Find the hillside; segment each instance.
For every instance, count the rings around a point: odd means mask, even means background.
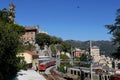
[[[92,41],[92,46],[98,46],[100,49],[100,54],[109,55],[115,52],[115,51],[117,47],[117,46],[112,44],[114,43],[110,41],[101,40],[99,41]],[[66,42],[70,43],[72,47],[75,47],[85,50],[89,48],[89,41],[80,41],[70,40],[66,40]]]

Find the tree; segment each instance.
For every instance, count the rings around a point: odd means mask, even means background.
[[[57,53],[55,46],[56,45],[51,44],[50,46],[52,53],[52,57],[56,57],[56,53]]]
[[[36,43],[39,45],[42,50],[44,46],[45,45],[49,46],[50,44],[50,36],[48,34],[42,33],[40,33],[36,35]]]
[[[69,52],[70,54],[71,50],[71,46],[68,42],[64,41],[62,43],[62,50],[65,52]]]
[[[111,25],[105,25],[105,27],[109,30],[109,34],[111,34],[113,36],[112,41],[115,42],[113,43],[118,45],[117,52],[112,55],[116,58],[120,58],[120,9],[118,9],[117,12],[117,16],[115,20],[115,23]]]
[[[50,36],[50,40],[51,44],[50,45],[52,52],[53,55],[56,56],[57,51],[60,51],[61,53],[62,49],[62,45],[60,44],[64,41],[62,39],[55,36]]]
[[[59,71],[66,72],[64,69],[64,67],[71,67],[70,61],[69,60],[70,58],[65,54],[60,54],[60,59],[62,60],[59,68],[61,70]]]
[[[90,67],[90,63],[89,63],[91,60],[91,56],[89,54],[85,54],[85,53],[81,55],[80,59],[81,63],[80,61],[80,66],[85,67]]]
[[[24,48],[26,49],[24,50],[34,51],[36,47],[32,44],[30,44],[29,41],[27,45],[26,44]]]
[[[19,65],[21,60],[22,59],[20,59],[15,55],[19,54],[17,53],[23,50],[23,45],[20,39],[20,37],[23,33],[24,32],[24,28],[21,26],[17,24],[13,24],[15,23],[9,19],[10,13],[10,11],[6,9],[2,9],[4,10],[0,10],[0,80],[11,80],[17,73],[20,69]]]
[[[51,44],[61,44],[62,43],[62,39],[54,36],[49,37],[51,38]]]

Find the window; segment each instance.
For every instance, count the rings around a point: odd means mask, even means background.
[[[78,75],[80,76],[80,71],[78,71]]]
[[[74,75],[76,75],[76,71],[74,71]]]
[[[71,70],[71,74],[73,74],[73,70]]]

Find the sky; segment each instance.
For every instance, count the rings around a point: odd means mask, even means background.
[[[35,26],[39,25],[39,29],[46,32],[51,36],[55,36],[63,39],[64,40],[78,40],[82,41],[93,40],[111,40],[112,36],[113,35],[108,34],[108,30],[105,27],[105,25],[110,24],[114,24],[115,22],[116,15],[116,11],[119,7],[120,9],[120,0],[0,0],[0,9],[7,8],[7,9],[9,8],[9,4],[12,3],[16,6],[15,11],[16,15],[15,22],[21,25],[26,26]]]

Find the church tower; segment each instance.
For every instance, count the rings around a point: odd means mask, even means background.
[[[15,14],[15,6],[12,2],[10,5],[9,3],[9,7],[10,13],[11,11],[9,18],[12,19],[10,20],[14,22]]]

